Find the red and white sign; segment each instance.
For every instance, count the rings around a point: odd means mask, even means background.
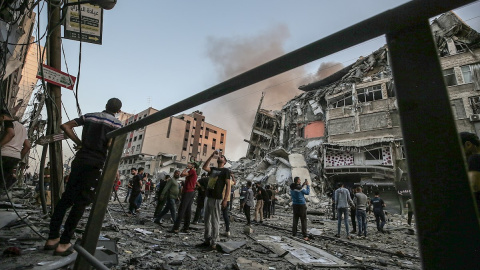
[[[73,90],[74,84],[75,86],[76,77],[73,76],[68,74],[49,66],[42,64],[43,68],[43,75],[42,77],[42,68],[39,68],[36,78],[40,79],[43,77],[44,79],[47,82],[63,87],[68,89]]]

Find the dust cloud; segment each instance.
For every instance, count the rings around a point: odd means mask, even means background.
[[[279,110],[287,102],[297,95],[303,93],[297,88],[307,80],[311,81],[334,73],[339,63],[328,62],[321,64],[316,74],[308,75],[303,66],[273,77],[219,98],[201,106],[200,110],[204,113],[207,122],[218,126],[227,130],[227,140],[225,152],[228,159],[237,160],[241,157],[245,156],[248,145],[243,139],[249,139],[255,115],[263,92],[266,93],[261,108],[269,110]],[[254,36],[246,37],[210,37],[207,42],[207,55],[215,65],[219,82],[224,81],[285,54],[283,46],[290,36],[287,26],[279,24],[272,27]]]

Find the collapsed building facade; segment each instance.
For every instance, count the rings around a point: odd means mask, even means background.
[[[403,144],[399,113],[395,93],[395,86],[389,62],[388,47],[385,45],[366,57],[361,57],[354,63],[326,78],[298,87],[305,92],[291,100],[279,111],[271,112],[259,109],[254,124],[246,157],[273,164],[272,158],[278,158],[278,152],[284,152],[283,158],[292,153],[301,153],[312,178],[316,176],[318,180],[313,182],[317,191],[324,192],[335,187],[338,182],[344,183],[347,187],[362,186],[367,195],[372,196],[375,190],[379,190],[387,206],[386,211],[399,213],[403,209],[405,200],[410,194],[405,150]],[[431,26],[439,51],[439,55],[458,131],[469,131],[480,135],[480,35],[462,21],[452,12],[448,12],[433,20]],[[266,180],[266,176],[259,172],[266,166],[257,166],[255,170],[261,177],[250,177],[256,173],[249,172],[248,180]],[[265,175],[273,175],[270,171]],[[285,182],[284,178],[277,182]]]

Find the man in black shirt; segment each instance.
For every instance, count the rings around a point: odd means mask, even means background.
[[[197,194],[196,205],[196,209],[192,224],[196,224],[200,221],[201,213],[204,207],[204,203],[206,196],[206,191],[209,179],[205,174],[205,177],[204,177],[197,181],[196,186]]]
[[[373,212],[375,216],[377,230],[383,233],[385,233],[384,229],[383,228],[386,222],[385,215],[383,208],[386,206],[383,200],[379,196],[379,191],[375,191],[375,197],[369,202],[372,204],[373,208]]]
[[[230,177],[230,170],[224,167],[226,160],[225,156],[218,153],[218,151],[214,151],[204,164],[202,169],[209,173],[209,180],[207,185],[206,196],[207,198],[205,208],[205,225],[204,242],[200,246],[209,246],[213,249],[216,249],[216,244],[219,240],[219,235],[220,217],[221,209],[226,208],[227,206],[228,196],[223,196],[224,188],[227,195],[231,192]],[[218,155],[217,163],[218,167],[208,167],[209,164],[214,155]]]
[[[140,208],[141,198],[142,181],[144,176],[143,172],[145,168],[139,167],[138,171],[133,168],[131,169],[132,173],[134,176],[132,179],[132,188],[131,195],[129,199],[129,214],[134,215],[135,215],[139,208]]]
[[[48,239],[43,249],[50,250],[55,250],[54,255],[67,256],[73,252],[73,248],[70,241],[86,207],[93,201],[97,184],[101,174],[107,154],[107,149],[111,142],[106,136],[108,133],[121,127],[121,122],[115,118],[114,114],[120,112],[122,104],[120,100],[116,98],[112,98],[106,103],[106,108],[103,112],[89,113],[61,125],[61,128],[69,138],[74,141],[78,150],[72,163],[70,177],[64,193],[55,208],[50,224],[50,230]],[[83,125],[82,140],[80,140],[74,132],[72,128]],[[61,236],[59,232],[66,212],[70,207],[72,208],[64,225],[64,230]]]

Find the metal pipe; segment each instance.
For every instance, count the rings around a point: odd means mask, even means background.
[[[421,1],[411,1],[396,8],[386,11],[324,38],[270,61],[210,88],[163,109],[153,114],[120,129],[108,133],[106,137],[110,138],[133,131],[171,116],[238,90],[308,63],[387,33],[409,27],[429,18],[475,1],[473,0],[423,0]]]
[[[105,266],[105,265],[92,255],[88,252],[81,246],[79,244],[75,244],[74,247],[74,248],[83,259],[84,259],[92,266],[96,269],[107,270],[109,270],[109,268]]]

